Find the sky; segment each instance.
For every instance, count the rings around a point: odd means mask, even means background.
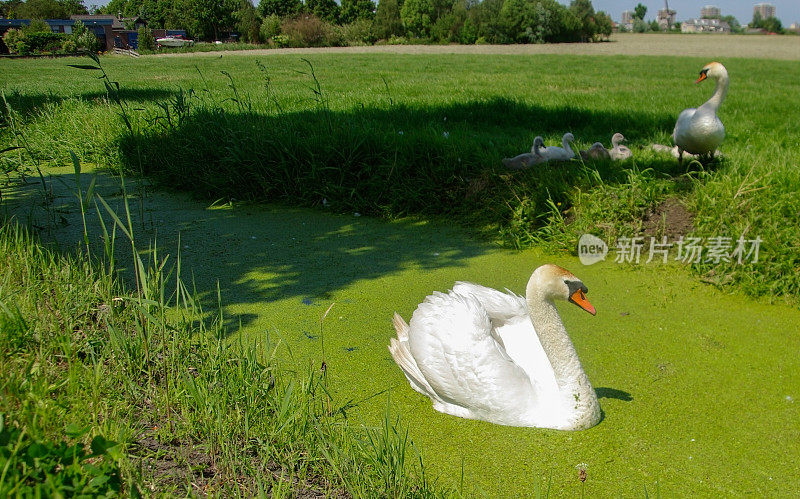
[[[794,23],[800,24],[800,0],[668,0],[670,9],[677,11],[677,21],[681,22],[690,19],[700,17],[700,9],[706,5],[714,5],[720,8],[722,16],[733,15],[743,25],[749,23],[753,16],[753,6],[758,3],[770,3],[776,7],[776,16],[785,28]],[[656,18],[657,11],[664,8],[664,0],[591,0],[595,10],[607,12],[615,21],[619,22],[623,11],[632,10],[639,2],[648,7],[645,19],[650,20]],[[558,0],[563,4],[568,5],[570,0]]]

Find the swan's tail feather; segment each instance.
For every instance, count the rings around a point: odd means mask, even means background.
[[[393,323],[397,333],[398,338],[391,338],[388,348],[394,360],[404,373],[412,388],[435,401],[441,401],[439,397],[426,380],[424,376],[418,367],[408,347],[408,330],[409,326],[399,314],[395,313],[393,319]]]
[[[409,326],[401,316],[395,311],[393,318],[393,324],[396,331],[397,335],[399,341],[408,341],[408,330]]]

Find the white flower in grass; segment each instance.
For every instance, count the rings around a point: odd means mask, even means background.
[[[448,131],[444,131],[442,135],[445,139],[449,138],[450,135]]]

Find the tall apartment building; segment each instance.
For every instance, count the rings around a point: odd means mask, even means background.
[[[721,11],[719,7],[712,5],[705,5],[701,10],[701,18],[711,19],[716,18],[721,18]]]
[[[754,5],[754,11],[753,9],[754,17],[758,13],[762,19],[767,19],[776,16],[776,10],[774,4],[765,3],[761,3]]]

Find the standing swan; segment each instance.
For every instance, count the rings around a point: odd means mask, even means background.
[[[417,307],[408,325],[396,312],[393,319],[398,338],[390,340],[389,350],[415,390],[429,397],[437,411],[460,417],[483,420],[503,425],[575,430],[590,428],[600,421],[601,411],[597,398],[557,311],[554,299],[570,301],[594,315],[596,310],[586,299],[587,287],[570,272],[554,264],[537,267],[527,285],[525,298],[510,292],[505,293],[471,283],[457,282],[448,294],[433,292]]]
[[[702,69],[696,84],[708,78],[716,80],[716,88],[711,98],[698,108],[685,109],[680,113],[673,132],[673,139],[678,148],[680,162],[684,151],[694,154],[708,154],[713,157],[714,152],[722,142],[725,136],[724,126],[718,117],[716,113],[726,95],[729,83],[729,78],[726,68],[718,62],[711,62]]]

